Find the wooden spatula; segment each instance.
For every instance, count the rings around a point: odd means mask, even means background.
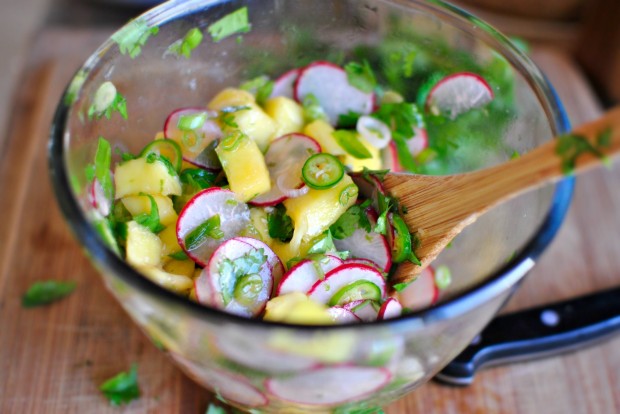
[[[403,217],[412,232],[416,234],[420,243],[415,252],[422,264],[418,266],[407,262],[399,267],[395,280],[399,282],[410,281],[439,254],[454,237],[489,209],[520,194],[564,177],[570,164],[574,173],[580,173],[591,167],[601,165],[604,160],[620,153],[620,107],[616,107],[597,120],[583,125],[559,139],[554,139],[515,159],[494,167],[470,173],[447,176],[426,176],[394,173],[386,174],[384,184],[388,192],[399,198],[400,202],[409,212]],[[589,149],[579,153],[571,164],[569,159],[576,146],[583,148],[589,145]]]

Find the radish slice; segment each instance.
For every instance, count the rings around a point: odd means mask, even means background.
[[[265,162],[269,171],[271,182],[271,190],[251,200],[250,203],[259,206],[272,206],[284,201],[287,197],[278,184],[278,180],[282,177],[287,178],[285,189],[300,189],[304,184],[301,174],[301,169],[304,163],[312,154],[321,152],[321,147],[315,140],[305,135],[297,133],[292,133],[281,137],[273,141],[270,145],[265,157]]]
[[[271,295],[273,284],[273,278],[268,256],[262,247],[258,249],[251,245],[237,238],[233,238],[220,245],[213,254],[207,267],[209,280],[213,293],[213,306],[231,313],[248,317],[256,316],[262,312]],[[253,255],[254,258],[262,250],[264,261],[249,273],[241,275],[235,275],[231,270],[223,272],[224,263],[229,263],[245,256]]]
[[[392,264],[390,248],[385,237],[381,234],[372,231],[368,233],[364,228],[358,228],[353,234],[345,239],[340,240],[334,239],[334,244],[339,251],[349,251],[354,258],[360,258],[367,259],[378,265],[383,272],[388,272]],[[372,226],[374,227],[377,219],[377,214],[370,208],[367,213]]]
[[[348,310],[354,313],[361,321],[366,322],[372,322],[377,320],[378,315],[378,311],[373,301],[369,300],[357,300],[344,305],[343,307]]]
[[[170,353],[173,359],[187,372],[190,377],[195,378],[201,383],[222,397],[226,401],[243,405],[255,408],[267,405],[268,401],[266,397],[244,377],[219,369],[208,368],[204,366],[189,360],[175,353]]]
[[[282,295],[293,292],[300,292],[304,293],[308,292],[317,281],[323,278],[324,275],[342,264],[342,260],[335,256],[330,255],[326,255],[317,260],[305,259],[298,263],[289,270],[282,278],[281,282],[276,291],[276,295]]]
[[[193,108],[183,108],[173,111],[166,120],[164,126],[164,134],[165,138],[173,140],[178,143],[181,148],[184,160],[199,167],[214,170],[220,170],[221,166],[217,157],[214,151],[216,140],[221,138],[223,134],[218,124],[214,120],[218,116],[217,112],[208,110],[203,108],[191,107]],[[181,119],[190,119],[194,117],[193,125],[184,126],[181,130],[179,123]]]
[[[308,193],[310,188],[302,182],[300,183],[300,179],[293,175],[288,176],[284,175],[280,175],[276,181],[276,185],[284,195],[288,198],[294,198],[299,197]],[[297,168],[292,169],[296,170]],[[298,169],[301,171],[301,168]]]
[[[396,299],[392,298],[388,298],[386,302],[385,301],[379,310],[377,317],[378,320],[382,320],[394,318],[401,316],[403,309],[402,305]]]
[[[371,260],[363,258],[349,258],[345,260],[344,259],[344,263],[353,263],[360,264],[368,266],[375,268],[380,271],[384,270],[377,264]]]
[[[384,149],[391,141],[391,132],[388,126],[378,119],[370,116],[361,116],[358,120],[356,127],[359,134],[364,138],[373,146],[378,149]]]
[[[214,292],[211,286],[208,275],[208,269],[203,269],[198,277],[194,281],[194,288],[197,299],[199,303],[204,304],[211,306],[215,303],[215,297]]]
[[[397,293],[396,297],[397,297],[402,306],[414,311],[426,308],[436,303],[438,299],[439,291],[435,284],[434,271],[431,267],[428,267],[423,270],[421,274],[402,291]]]
[[[294,85],[300,73],[300,69],[293,69],[288,71],[275,80],[273,89],[270,98],[281,96],[293,99],[294,95]]]
[[[404,170],[399,161],[397,149],[394,141],[390,141],[387,147],[382,150],[382,161],[384,169],[388,169],[392,172],[403,172]]]
[[[355,315],[352,311],[340,306],[332,306],[327,311],[335,323],[340,324],[354,323],[361,322],[361,319]]]
[[[110,199],[106,196],[102,186],[100,182],[95,178],[90,185],[88,189],[88,198],[89,202],[103,217],[107,217],[111,210],[112,203]]]
[[[356,400],[359,400],[380,389],[389,383],[392,375],[386,368],[344,365],[319,368],[291,376],[279,378],[270,378],[265,381],[265,386],[270,393],[282,400],[299,404],[319,406],[330,406]]]
[[[199,192],[187,203],[179,215],[176,230],[179,244],[189,256],[200,265],[205,266],[215,249],[224,241],[237,236],[247,227],[250,221],[250,214],[249,207],[244,203],[237,200],[233,192],[220,188],[214,187]],[[220,239],[206,238],[204,242],[197,247],[190,250],[186,245],[185,240],[188,235],[199,226],[215,215],[219,215],[220,228],[225,235]]]
[[[299,103],[303,102],[304,97],[310,94],[314,95],[329,119],[330,124],[337,125],[339,116],[352,112],[364,115],[370,114],[373,109],[375,97],[373,93],[365,93],[349,84],[346,72],[340,67],[329,62],[319,61],[311,64],[302,69],[295,84],[294,96]]]
[[[375,285],[379,290],[381,298],[385,297],[386,284],[384,279],[380,272],[373,268],[368,266],[357,264],[344,264],[336,268],[326,274],[324,279],[316,282],[308,292],[309,298],[318,302],[326,304],[337,294],[344,288],[358,282],[369,282]]]
[[[413,156],[419,155],[422,151],[428,147],[428,135],[426,129],[422,128],[414,128],[414,135],[406,141],[406,145]]]
[[[245,242],[258,249],[262,248],[264,250],[264,254],[267,255],[267,260],[269,265],[271,269],[273,280],[273,287],[275,288],[271,291],[275,293],[275,289],[279,284],[285,272],[284,267],[280,259],[267,244],[257,239],[252,238],[248,237],[237,237],[237,241],[238,240]]]
[[[475,73],[462,72],[447,76],[440,80],[430,91],[426,103],[426,108],[432,112],[448,113],[451,118],[453,119],[460,114],[475,108],[483,106],[490,102],[494,97],[493,91],[485,79]]]

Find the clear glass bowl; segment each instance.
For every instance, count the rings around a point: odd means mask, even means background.
[[[159,27],[158,33],[147,38],[135,59],[121,53],[114,37],[102,45],[76,74],[59,106],[53,123],[49,156],[53,186],[64,215],[110,290],[134,320],[190,376],[234,406],[266,412],[320,412],[384,405],[402,396],[430,379],[466,346],[500,309],[554,236],[566,212],[572,192],[572,179],[535,191],[491,211],[466,230],[436,261],[451,267],[454,283],[441,294],[440,302],[432,308],[388,321],[356,325],[321,327],[287,325],[245,319],[199,305],[166,290],[136,272],[105,245],[95,228],[96,216],[88,200],[86,168],[93,160],[99,135],[107,138],[115,148],[136,153],[162,129],[165,118],[176,107],[203,106],[218,91],[263,73],[273,77],[316,59],[342,61],[359,59],[359,53],[388,73],[390,65],[403,64],[408,57],[413,58],[413,78],[391,80],[407,96],[438,75],[464,70],[484,72],[497,97],[475,120],[464,117],[467,126],[457,126],[458,141],[448,158],[429,164],[425,173],[440,174],[462,172],[486,167],[508,160],[514,151],[523,152],[568,129],[566,117],[548,82],[528,58],[491,27],[471,15],[439,1],[371,0],[324,0],[320,2],[283,0],[193,1],[166,2],[131,23],[133,29]],[[207,35],[189,59],[174,57],[166,50],[193,27],[205,29],[220,18],[247,5],[252,30],[215,42]],[[86,115],[98,86],[109,79],[127,99],[128,121],[115,114],[110,119],[90,120]],[[451,134],[438,127],[437,134]]]

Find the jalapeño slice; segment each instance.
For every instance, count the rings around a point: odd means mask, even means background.
[[[376,301],[381,301],[381,289],[375,284],[366,280],[359,280],[346,285],[333,295],[328,304],[329,306],[344,305],[344,304],[359,300],[366,300],[368,299]]]
[[[302,168],[302,177],[305,183],[311,188],[319,190],[332,188],[333,187],[340,182],[344,175],[344,168],[341,162],[333,155],[325,153],[317,153],[308,158]]]
[[[182,167],[182,152],[180,146],[174,141],[170,139],[158,139],[145,146],[140,154],[140,157],[145,157],[152,153],[166,157],[174,167],[177,172],[180,172]]]

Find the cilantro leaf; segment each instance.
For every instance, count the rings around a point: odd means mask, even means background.
[[[267,76],[262,75],[246,82],[241,85],[239,89],[245,90],[255,95],[256,101],[259,105],[263,105],[269,98],[273,90],[274,82],[270,80]]]
[[[200,246],[207,238],[220,239],[225,235],[220,228],[220,217],[218,213],[203,222],[188,234],[185,239],[185,243],[187,250],[193,250]]]
[[[128,403],[133,400],[139,398],[140,392],[137,375],[137,365],[133,363],[129,372],[122,372],[104,382],[99,388],[113,406],[119,406]]]
[[[180,179],[182,184],[188,187],[183,189],[183,193],[188,193],[192,191],[196,192],[208,188],[213,187],[217,177],[216,173],[204,169],[194,168],[188,168],[183,170],[180,174]]]
[[[368,182],[372,183],[375,181],[371,180],[370,176],[374,176],[382,182],[383,182],[384,179],[386,174],[390,172],[390,170],[389,169],[381,170],[373,170],[366,168],[368,167],[363,167],[362,174],[362,175]]]
[[[128,54],[132,59],[136,57],[141,53],[141,49],[146,43],[148,39],[151,35],[156,36],[160,29],[157,26],[149,27],[147,22],[142,17],[129,22],[128,24],[111,36],[111,39],[118,44],[121,54]]]
[[[221,289],[221,294],[225,306],[232,300],[238,282],[243,281],[244,276],[259,274],[261,268],[268,258],[264,253],[264,249],[259,249],[254,249],[233,260],[227,259],[223,259],[218,266],[219,276],[219,281]]]
[[[149,194],[142,193],[139,195],[148,197],[150,201],[150,213],[142,213],[138,215],[134,218],[137,223],[147,228],[151,231],[156,234],[167,228],[161,224],[160,219],[158,206],[153,196]]]
[[[328,229],[321,235],[314,239],[314,243],[310,248],[307,253],[309,255],[313,254],[317,254],[322,255],[328,253],[339,257],[343,259],[347,258],[350,252],[339,252],[334,243],[332,234],[330,230]]]
[[[291,218],[286,214],[286,210],[282,205],[278,205],[267,217],[269,236],[274,239],[277,239],[283,242],[287,242],[291,240],[294,230]]]
[[[304,96],[302,102],[303,112],[306,123],[309,123],[318,120],[328,121],[328,118],[324,110],[321,106],[318,100],[315,95],[310,93]]]
[[[214,42],[218,42],[229,36],[239,33],[246,33],[250,31],[251,27],[248,17],[248,10],[247,6],[245,6],[223,17],[209,26],[207,30],[211,36]]]
[[[94,176],[100,183],[105,195],[109,200],[113,199],[113,184],[110,167],[111,167],[111,161],[112,153],[110,143],[104,138],[100,136],[98,140],[98,144],[95,156],[94,167],[90,167],[94,172]]]
[[[565,174],[573,174],[577,159],[584,153],[590,153],[600,158],[604,158],[604,154],[599,150],[603,147],[598,143],[602,141],[603,145],[607,139],[604,131],[602,140],[599,135],[599,137],[596,147],[584,137],[580,135],[569,134],[558,137],[556,147],[556,154],[562,158],[562,169]]]
[[[73,292],[77,286],[76,282],[72,281],[62,282],[64,281],[41,281],[33,284],[22,297],[22,307],[33,307],[46,305],[59,300]]]
[[[372,158],[372,154],[369,151],[360,140],[357,132],[349,130],[337,130],[333,132],[332,131],[332,135],[340,146],[348,153],[352,156],[358,159],[367,159]]]
[[[343,114],[339,115],[338,122],[338,126],[345,129],[352,128],[354,129],[356,126],[358,121],[361,116],[361,114],[353,111],[350,111],[345,114]]]
[[[389,211],[389,208],[383,211],[379,216],[373,230],[375,232],[384,235],[386,235],[387,231],[387,215]]]
[[[371,232],[371,224],[365,211],[368,205],[360,204],[356,204],[348,208],[329,229],[333,238],[342,240],[350,236],[359,228],[363,228],[367,232]]]
[[[367,93],[372,93],[377,84],[375,76],[368,62],[364,59],[363,63],[351,62],[344,67],[349,84],[361,91]]]
[[[189,59],[193,50],[200,45],[203,39],[203,35],[199,28],[191,28],[183,38],[178,40],[169,46],[167,52],[179,56],[183,56]]]
[[[406,283],[402,283],[394,284],[392,288],[398,292],[401,292],[405,290],[410,284],[412,282],[407,282]]]

